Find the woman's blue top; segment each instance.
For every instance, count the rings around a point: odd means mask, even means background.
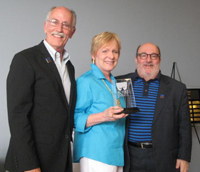
[[[79,162],[80,158],[85,157],[98,161],[111,165],[118,166],[124,166],[124,155],[123,146],[125,134],[125,118],[115,121],[109,122],[105,122],[86,128],[86,123],[89,115],[102,112],[110,107],[114,105],[115,99],[114,101],[112,95],[102,80],[103,79],[112,92],[116,95],[116,81],[111,74],[112,83],[109,82],[101,71],[95,64],[91,64],[91,70],[85,73],[77,79],[77,100],[75,112],[75,133],[74,137],[73,158],[73,162]]]

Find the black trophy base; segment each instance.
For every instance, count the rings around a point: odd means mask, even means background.
[[[136,112],[139,112],[140,111],[139,108],[135,107],[132,107],[128,108],[124,108],[124,110],[119,113],[115,113],[118,114],[124,113],[127,114],[132,114]]]

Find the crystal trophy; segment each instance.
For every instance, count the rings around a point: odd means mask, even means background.
[[[120,113],[131,114],[137,112],[139,112],[140,111],[138,107],[136,105],[135,97],[133,89],[132,82],[131,78],[125,78],[123,79],[116,79],[117,95],[120,102],[122,108],[125,109]]]

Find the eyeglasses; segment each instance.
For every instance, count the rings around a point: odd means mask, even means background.
[[[46,21],[50,22],[51,25],[55,27],[58,27],[60,23],[62,26],[64,28],[62,29],[71,30],[71,25],[67,24],[69,23],[63,22],[61,23],[61,22],[55,19],[50,19],[52,20],[48,20]]]
[[[160,56],[160,54],[152,53],[153,54],[141,53],[137,55],[141,58],[139,59],[146,60],[148,58],[148,54],[150,56],[151,60],[157,60]]]

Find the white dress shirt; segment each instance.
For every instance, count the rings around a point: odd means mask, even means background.
[[[53,47],[52,48],[46,40],[44,40],[44,44],[51,56],[55,63],[61,78],[62,82],[66,97],[67,97],[68,102],[69,104],[70,96],[71,84],[68,71],[67,69],[67,65],[66,64],[70,59],[70,57],[66,50],[64,50],[62,62],[60,58],[60,53],[56,51]]]

